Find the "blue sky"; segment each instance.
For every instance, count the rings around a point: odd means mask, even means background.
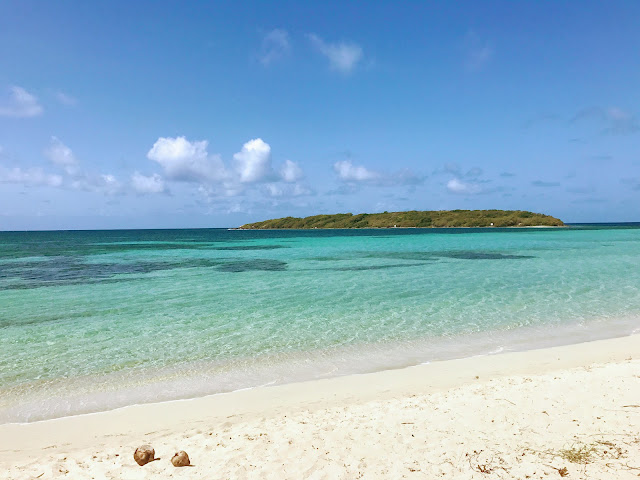
[[[0,3],[0,230],[23,229],[225,227],[268,218],[322,213],[477,208],[523,209],[553,214],[567,221],[640,221],[640,2],[242,2],[40,2],[6,0]]]

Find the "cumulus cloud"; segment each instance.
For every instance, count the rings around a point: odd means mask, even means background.
[[[44,151],[45,156],[55,165],[60,168],[64,169],[64,171],[70,175],[75,175],[78,171],[78,163],[71,149],[63,143],[56,137],[52,135],[50,144]]]
[[[206,199],[208,203],[213,203],[216,199],[237,197],[245,195],[245,186],[233,181],[226,181],[219,184],[210,184],[206,185],[202,184],[198,186],[198,192]]]
[[[273,197],[279,197],[283,195],[284,193],[282,186],[275,184],[271,183],[273,184],[269,184],[265,185],[265,189],[268,194],[269,195]]]
[[[333,168],[337,175],[339,180],[349,184],[356,184],[380,187],[407,186],[413,186],[422,184],[426,180],[424,176],[418,175],[408,169],[390,173],[384,173],[368,169],[361,165],[355,165],[349,160],[343,160],[334,163]],[[342,188],[332,192],[333,193],[346,194],[354,192],[354,188]]]
[[[131,186],[136,193],[143,194],[163,193],[166,189],[164,181],[160,175],[156,174],[149,176],[145,176],[136,171],[131,177]]]
[[[287,31],[280,29],[274,29],[266,34],[263,39],[259,59],[262,64],[266,66],[285,57],[290,53],[291,45]]]
[[[108,195],[114,195],[123,193],[123,187],[120,181],[112,174],[96,174],[80,173],[70,180],[70,184],[71,188],[84,191],[91,192],[100,193]]]
[[[37,97],[27,91],[23,88],[18,86],[14,86],[10,88],[10,92],[8,100],[4,105],[0,105],[0,116],[17,117],[25,118],[38,116],[43,113],[43,108],[38,102]]]
[[[62,186],[63,180],[62,176],[55,174],[50,174],[45,172],[40,168],[35,168],[23,169],[16,167],[9,169],[0,166],[0,183],[10,183],[21,184],[31,186],[42,186],[57,187]]]
[[[482,192],[481,186],[476,183],[472,182],[466,182],[457,178],[453,178],[448,182],[446,186],[448,191],[455,194],[463,194],[467,195],[472,194],[477,194]]]
[[[303,185],[299,184],[295,184],[290,187],[291,189],[291,195],[293,196],[314,195],[315,192],[311,189]]]
[[[190,142],[183,136],[173,138],[160,137],[147,154],[147,158],[160,164],[167,178],[172,180],[188,182],[208,182],[223,179],[226,173],[222,161],[218,155],[208,155],[207,150],[208,144],[207,140]]]
[[[96,187],[97,190],[109,194],[113,194],[117,193],[121,188],[121,184],[114,175],[110,174],[101,174],[96,178],[99,179],[95,182],[90,184],[91,186]]]
[[[313,191],[307,187],[303,185],[299,184],[282,184],[270,183],[265,185],[265,191],[268,196],[273,197],[297,197],[307,195],[312,195]]]
[[[233,197],[250,196],[256,193],[269,197],[293,197],[312,194],[311,190],[298,183],[303,177],[303,171],[297,163],[287,159],[279,167],[277,173],[272,167],[271,146],[260,138],[252,139],[244,143],[240,151],[234,154],[228,169],[219,155],[210,155],[207,151],[208,145],[206,141],[189,141],[184,137],[168,138],[160,137],[147,154],[148,158],[160,164],[163,169],[163,175],[145,176],[136,171],[132,176],[129,183],[132,190],[138,193],[160,193],[169,191],[166,182],[175,181],[186,181],[198,184],[198,191],[206,200],[208,204]]]
[[[314,34],[308,34],[307,37],[318,51],[328,59],[331,69],[336,70],[342,73],[347,74],[352,72],[363,57],[363,51],[361,47],[354,43],[341,42],[335,43],[328,43],[318,36]]]
[[[450,178],[445,186],[450,193],[464,195],[471,195],[496,191],[498,189],[489,189],[484,185],[491,181],[481,178],[485,172],[480,167],[473,167],[467,170],[463,169],[459,164],[453,163],[446,163],[443,167],[438,169],[433,172],[434,175],[444,175]]]
[[[92,192],[97,192],[112,195],[122,192],[122,185],[113,174],[105,173],[100,173],[96,174],[83,171],[78,160],[71,149],[61,141],[57,137],[53,136],[48,147],[44,151],[44,155],[57,167],[61,169],[65,172],[66,176],[60,177],[64,183],[74,189]]]
[[[240,183],[251,183],[260,181],[265,179],[271,175],[271,149],[269,144],[265,143],[260,137],[249,141],[244,144],[241,151],[233,155],[235,169],[239,176]]]
[[[291,160],[286,160],[275,170],[272,165],[271,146],[259,137],[247,141],[226,166],[219,155],[210,155],[207,151],[208,145],[207,141],[189,141],[184,137],[168,138],[160,137],[147,154],[147,158],[160,164],[163,169],[162,175],[145,176],[137,172],[132,175],[129,184],[131,190],[141,194],[169,192],[167,184],[173,181],[187,181],[197,184],[199,194],[205,198],[208,204],[233,197],[251,197],[256,194],[271,198],[282,197],[295,197],[314,194],[312,190],[299,183],[304,177],[302,169],[299,164]]]
[[[352,164],[351,160],[343,160],[334,163],[333,167],[338,176],[339,179],[344,181],[363,182],[371,181],[380,178],[381,175],[377,172],[368,169],[361,165],[357,166]]]
[[[69,189],[113,195],[122,194],[133,191],[140,194],[165,192],[166,188],[162,177],[157,174],[145,176],[136,171],[131,177],[130,182],[122,183],[115,175],[108,173],[98,173],[85,171],[71,149],[56,137],[51,137],[50,145],[44,149],[44,154],[50,161],[54,165],[62,170],[61,174],[51,174],[40,168],[7,168],[0,165],[0,183],[13,183],[28,186],[38,186],[61,187]]]
[[[296,182],[303,178],[303,171],[297,163],[290,160],[285,160],[284,164],[280,167],[280,176],[283,181],[291,183]]]

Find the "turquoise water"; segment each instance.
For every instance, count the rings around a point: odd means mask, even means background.
[[[108,409],[135,403],[184,398],[271,384],[392,368],[438,360],[630,334],[640,329],[640,228],[636,225],[532,229],[493,229],[285,231],[173,230],[60,232],[0,232],[0,422],[21,422]]]

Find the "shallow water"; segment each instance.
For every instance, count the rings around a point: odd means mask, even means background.
[[[0,422],[33,420],[107,409],[134,403],[190,397],[262,385],[397,367],[443,359],[625,335],[640,327],[640,227],[636,225],[531,229],[345,230],[283,231],[169,230],[61,232],[0,232]]]

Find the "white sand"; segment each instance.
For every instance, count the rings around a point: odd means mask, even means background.
[[[640,335],[549,349],[456,360],[391,371],[257,389],[197,399],[128,407],[113,411],[26,424],[0,425],[0,479],[58,478],[132,479],[155,478],[212,479],[271,478],[276,479],[331,478],[425,478],[490,479],[561,478],[566,467],[569,479],[623,479],[640,477]],[[132,459],[135,447],[150,442],[160,459],[140,468]],[[169,461],[175,450],[187,450],[194,466],[175,469]],[[577,464],[564,457],[581,450],[591,454]]]

